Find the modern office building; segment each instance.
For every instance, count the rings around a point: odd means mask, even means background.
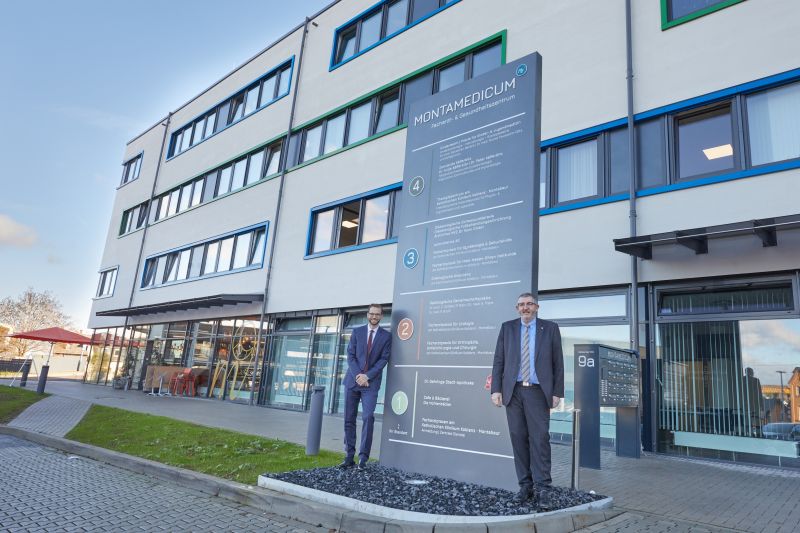
[[[96,341],[85,382],[111,384],[117,376],[131,376],[133,389],[150,390],[182,368],[194,368],[200,396],[306,410],[312,385],[326,385],[326,412],[342,412],[341,385],[350,330],[366,321],[366,307],[373,302],[385,304],[388,325],[396,260],[395,214],[401,210],[406,126],[410,103],[536,50],[543,58],[539,291],[542,315],[561,324],[567,368],[567,399],[553,416],[553,438],[570,438],[573,344],[593,342],[640,350],[642,366],[642,435],[644,448],[658,452],[799,467],[798,446],[787,433],[765,430],[797,421],[789,396],[764,395],[765,386],[784,390],[800,362],[800,4],[795,0],[575,0],[568,2],[537,0],[349,0],[332,3],[127,143],[90,321]],[[614,440],[614,412],[604,413],[603,438]],[[512,301],[497,312],[498,323],[516,316]]]

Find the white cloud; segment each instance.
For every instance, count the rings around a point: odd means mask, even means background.
[[[24,225],[14,220],[9,216],[0,213],[0,245],[23,247],[29,247],[35,244],[37,240],[37,235],[34,229]]]

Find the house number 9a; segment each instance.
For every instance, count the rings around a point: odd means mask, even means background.
[[[594,358],[590,357],[587,357],[583,355],[579,355],[581,356],[578,356],[578,366],[581,367],[593,367],[595,366],[595,362]]]

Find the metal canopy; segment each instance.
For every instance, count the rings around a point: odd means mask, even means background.
[[[96,316],[133,316],[191,310],[259,302],[263,301],[263,294],[223,294],[218,295],[139,306],[97,312]]]
[[[703,254],[708,253],[708,240],[712,239],[748,235],[754,235],[760,239],[763,247],[777,246],[777,231],[782,230],[800,228],[800,214],[763,219],[759,219],[714,226],[684,230],[677,230],[669,232],[618,239],[614,239],[615,250],[643,259],[652,259],[652,246],[676,244],[687,247],[697,254]]]

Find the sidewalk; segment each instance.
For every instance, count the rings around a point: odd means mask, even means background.
[[[580,469],[580,487],[614,497],[615,509],[628,511],[612,521],[592,526],[591,531],[739,531],[787,533],[800,530],[800,471],[689,459],[659,455],[647,455],[639,459],[619,458],[611,451],[605,449],[602,453],[603,470]],[[240,405],[210,400],[150,397],[136,391],[123,392],[109,388],[62,381],[48,382],[47,391],[55,396],[31,406],[41,405],[37,413],[25,411],[15,422],[33,424],[36,418],[70,412],[87,402],[171,417],[197,423],[304,444],[308,414],[298,412]],[[570,482],[570,447],[553,444],[553,479],[557,485],[568,486]],[[342,418],[326,415],[323,424],[322,448],[341,450]],[[380,424],[376,423],[376,435],[380,435]]]

